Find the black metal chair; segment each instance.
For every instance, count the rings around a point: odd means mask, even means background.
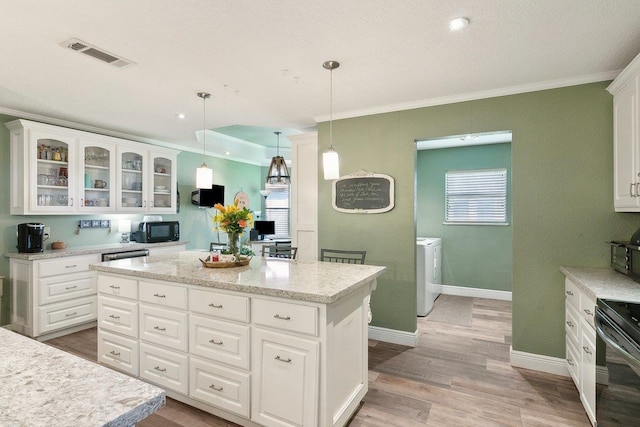
[[[227,244],[225,243],[210,242],[210,246],[209,250],[210,252],[215,251],[221,251],[225,249],[227,249]]]
[[[366,255],[366,251],[351,251],[345,250],[325,249],[321,249],[320,260],[327,262],[345,263],[354,264],[364,264],[365,259]]]
[[[266,245],[262,247],[262,257],[278,258],[282,258],[295,259],[297,254],[297,247],[276,245]]]

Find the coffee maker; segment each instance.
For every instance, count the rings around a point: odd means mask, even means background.
[[[17,246],[18,252],[25,253],[34,253],[43,252],[44,248],[44,243],[49,236],[44,233],[44,224],[38,223],[23,223],[17,225]]]

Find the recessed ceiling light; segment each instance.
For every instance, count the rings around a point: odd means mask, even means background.
[[[177,118],[182,120],[186,118],[186,115],[182,113],[180,113],[176,114],[176,116]]]
[[[451,31],[457,31],[462,29],[467,26],[470,22],[471,21],[467,18],[463,17],[457,17],[459,18],[452,19],[449,24],[449,27]]]
[[[231,153],[228,151],[225,152],[226,155],[230,155]]]

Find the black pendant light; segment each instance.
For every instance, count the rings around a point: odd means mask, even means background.
[[[277,136],[277,151],[276,156],[272,158],[267,175],[266,180],[267,184],[290,184],[290,175],[284,158],[279,155],[279,139],[281,132],[277,131],[273,133]]]

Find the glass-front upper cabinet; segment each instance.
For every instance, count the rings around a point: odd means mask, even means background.
[[[152,154],[150,157],[150,167],[152,170],[152,185],[149,190],[151,203],[149,210],[154,212],[175,213],[176,209],[177,189],[176,191],[175,163],[176,159],[175,156]]]
[[[74,202],[74,182],[78,172],[74,166],[73,155],[75,148],[75,139],[64,136],[31,131],[29,141],[30,167],[31,182],[36,182],[35,191],[30,191],[29,203],[31,212],[56,213],[71,212],[75,210]]]
[[[115,161],[116,157],[115,150],[115,145],[101,142],[80,140],[81,163],[82,167],[79,203],[79,210],[84,211],[88,213],[92,212],[96,213],[111,212],[115,212]]]
[[[147,205],[148,201],[146,195],[147,180],[145,174],[147,174],[147,151],[142,149],[123,147],[118,147],[118,163],[117,168],[119,172],[118,181],[118,190],[119,194],[116,201],[118,210],[125,212],[142,212],[147,210]]]

